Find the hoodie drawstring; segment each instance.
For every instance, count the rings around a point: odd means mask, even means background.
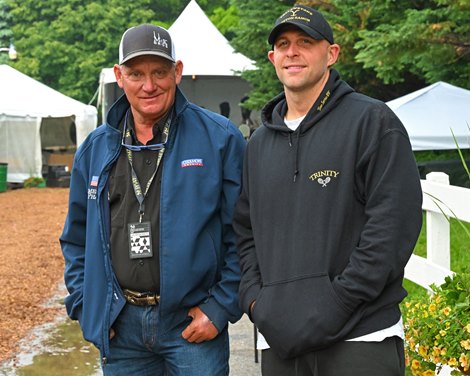
[[[298,129],[297,134],[296,146],[295,155],[294,170],[294,174],[293,179],[294,183],[296,182],[296,178],[299,173],[298,164],[299,155],[300,145],[300,132]],[[293,146],[292,137],[292,132],[289,132],[288,134],[288,138],[289,146],[291,147]]]
[[[300,150],[300,131],[299,129],[297,133],[296,148],[295,160],[294,169],[294,175],[293,180],[294,184],[296,182],[296,178],[299,173],[298,162]]]

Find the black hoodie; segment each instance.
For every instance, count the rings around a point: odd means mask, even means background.
[[[250,304],[257,300],[251,317],[272,348],[285,358],[324,348],[336,342],[370,333],[394,325],[400,318],[399,304],[406,295],[402,285],[405,266],[411,254],[420,231],[422,218],[422,195],[419,176],[407,133],[401,122],[384,103],[357,93],[341,79],[335,70],[331,70],[330,77],[321,94],[295,132],[283,124],[287,106],[284,94],[279,95],[267,104],[262,111],[262,126],[253,134],[246,151],[242,192],[235,211],[234,226],[237,233],[242,275],[240,287],[240,305],[248,315]]]

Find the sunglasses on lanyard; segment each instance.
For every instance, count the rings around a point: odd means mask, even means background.
[[[164,149],[168,141],[168,132],[162,132],[163,136],[165,139],[163,142],[154,144],[146,145],[135,145],[126,143],[126,139],[130,137],[130,132],[127,128],[129,112],[128,110],[125,117],[122,141],[121,145],[127,149],[133,151],[152,150],[154,151]]]

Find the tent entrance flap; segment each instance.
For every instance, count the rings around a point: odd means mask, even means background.
[[[76,133],[75,116],[62,117],[50,117],[42,118],[40,128],[40,133],[41,145],[43,150],[76,148]]]

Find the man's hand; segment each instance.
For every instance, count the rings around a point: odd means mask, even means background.
[[[194,307],[189,310],[188,315],[192,318],[192,322],[188,325],[182,333],[182,337],[189,342],[201,343],[202,342],[211,340],[218,335],[218,330],[214,325],[199,307]]]

